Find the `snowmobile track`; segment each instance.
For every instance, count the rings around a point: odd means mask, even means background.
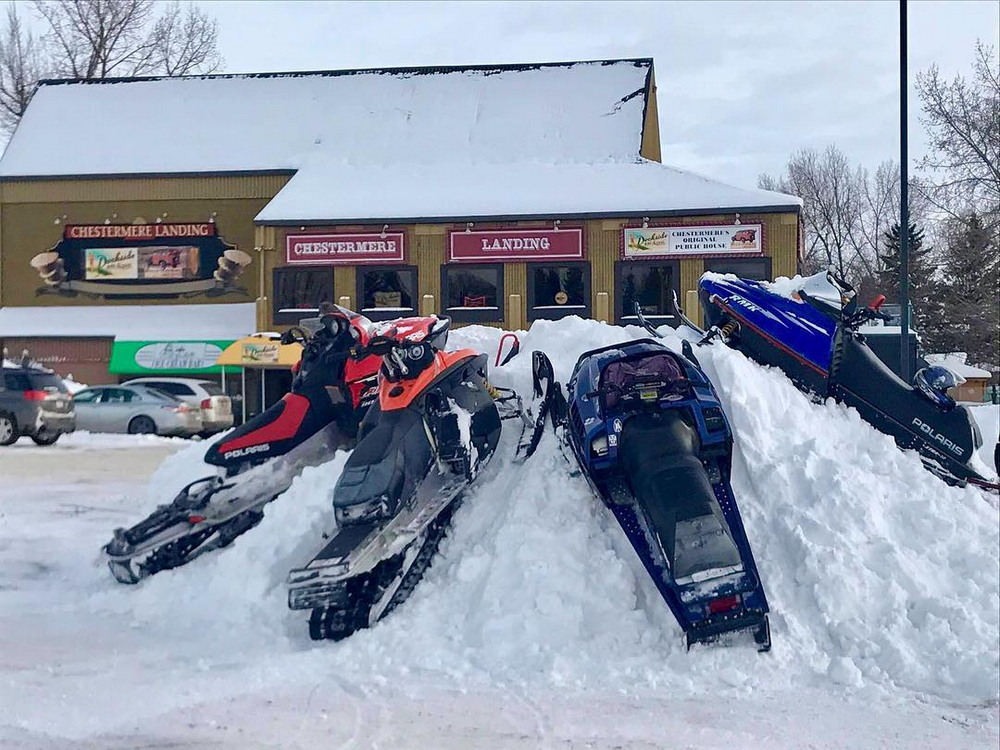
[[[342,640],[357,631],[370,626],[370,613],[375,604],[393,583],[400,572],[406,554],[404,550],[391,558],[381,561],[368,575],[346,581],[343,588],[350,606],[345,609],[334,606],[318,607],[312,610],[309,622],[310,637],[314,640]],[[428,527],[427,536],[421,544],[421,548],[394,594],[378,619],[383,619],[408,599],[430,565],[450,527],[451,519],[462,499],[459,495]]]

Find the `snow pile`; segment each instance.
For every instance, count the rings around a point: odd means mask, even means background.
[[[968,363],[968,354],[965,352],[952,352],[954,353],[936,354],[929,354],[924,357],[927,362],[943,366],[965,379],[972,378],[991,378],[991,371],[976,367]]]
[[[24,439],[10,447],[20,450],[40,451],[47,453],[66,451],[88,451],[96,449],[121,449],[171,447],[182,447],[188,444],[199,445],[183,438],[161,436],[146,434],[139,435],[106,433],[93,433],[85,431],[75,431],[60,436],[57,442],[48,446],[39,446]]]
[[[224,663],[256,653],[258,676],[268,684],[340,678],[365,682],[456,681],[461,685],[513,683],[610,690],[658,689],[677,696],[762,687],[908,689],[969,701],[997,700],[1000,623],[1000,520],[995,502],[979,490],[949,488],[923,469],[915,453],[904,453],[840,404],[813,404],[778,371],[761,368],[732,350],[715,345],[696,351],[722,397],[737,437],[733,482],[772,608],[773,653],[763,656],[750,647],[684,649],[681,634],[615,522],[547,434],[535,456],[521,466],[511,461],[516,435],[508,431],[475,490],[469,493],[431,570],[406,604],[380,624],[339,644],[309,642],[305,613],[286,610],[285,574],[317,552],[333,523],[330,497],[346,455],[303,473],[287,493],[266,508],[264,521],[230,548],[144,582],[137,589],[115,586],[97,569],[88,607],[122,614],[156,642],[211,641],[215,659]],[[530,394],[530,351],[544,349],[563,383],[583,350],[643,336],[643,331],[572,318],[558,322],[538,321],[522,339],[522,353],[490,379]],[[168,498],[180,479],[203,473],[198,444],[172,456],[152,482],[158,494]],[[453,331],[450,344],[493,352],[502,331],[474,326]],[[679,338],[671,333],[667,343],[679,349]]]
[[[89,387],[89,385],[80,383],[74,380],[71,373],[67,377],[62,379],[66,389],[70,394],[74,394]]]

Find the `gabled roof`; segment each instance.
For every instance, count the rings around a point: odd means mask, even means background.
[[[633,160],[638,156],[652,68],[650,58],[529,65],[383,69],[297,73],[64,81],[45,81],[40,85],[0,161],[0,179],[87,176],[194,174],[228,172],[294,171],[314,157],[352,167],[415,164],[505,163],[537,160],[568,163],[592,163]]]
[[[306,164],[256,216],[258,224],[408,223],[531,218],[666,215],[720,210],[731,211],[797,211],[801,205],[799,198],[765,190],[739,188],[673,167],[641,159],[590,164],[542,162],[535,161],[504,164],[457,164],[360,166],[328,163],[318,158]]]

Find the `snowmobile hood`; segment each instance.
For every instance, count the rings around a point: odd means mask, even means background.
[[[462,349],[450,352],[436,352],[433,361],[427,366],[413,379],[391,382],[380,375],[379,392],[379,403],[382,411],[387,412],[405,408],[456,365],[478,357],[483,357],[485,362],[485,355],[471,349]]]
[[[714,325],[723,314],[735,320],[742,326],[746,326],[820,375],[825,377],[830,369],[834,339],[837,325],[833,310],[826,314],[807,302],[772,292],[762,282],[706,272],[699,281],[699,293],[709,319]],[[819,295],[825,304],[829,295]],[[808,281],[816,281],[820,281],[811,276]]]

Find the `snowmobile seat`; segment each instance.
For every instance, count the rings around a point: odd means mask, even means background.
[[[605,410],[613,411],[621,407],[623,402],[633,400],[641,400],[638,391],[656,387],[656,399],[676,400],[683,399],[689,395],[690,385],[683,368],[672,353],[665,351],[615,361],[607,365],[601,373],[600,390],[603,396]]]
[[[433,461],[433,451],[424,428],[422,416],[418,413],[408,409],[380,414],[379,420],[367,432],[349,457],[333,498],[334,508],[351,510],[350,516],[357,516],[361,509],[354,507],[374,503],[389,515],[395,512],[401,499],[408,497]],[[368,519],[371,514],[364,510],[362,515]]]
[[[681,579],[714,570],[730,568],[741,565],[741,559],[699,455],[700,441],[696,429],[686,422],[680,408],[638,413],[625,421],[620,440],[619,455],[638,502],[644,510],[658,537],[675,579]]]

